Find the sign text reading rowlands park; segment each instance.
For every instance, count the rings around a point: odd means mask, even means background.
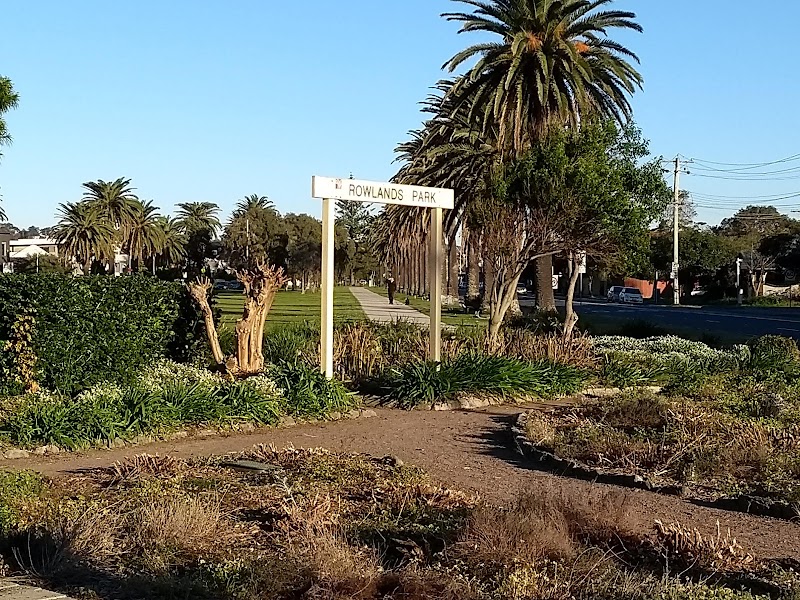
[[[371,203],[393,204],[433,208],[454,209],[454,191],[450,189],[426,187],[349,179],[330,178],[316,176],[312,177],[312,197]]]

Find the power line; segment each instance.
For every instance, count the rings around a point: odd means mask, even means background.
[[[738,196],[720,195],[710,194],[702,192],[695,192],[690,190],[686,190],[693,197],[702,197],[708,199],[752,200],[761,199],[767,200],[800,197],[800,191],[794,192],[787,192],[782,194],[756,195]]]
[[[703,159],[693,158],[691,160],[697,163],[703,163],[713,165],[732,167],[753,168],[757,168],[795,161],[796,160],[800,160],[800,154],[798,154],[773,161],[758,163],[731,163],[711,161]]]
[[[729,175],[714,175],[706,173],[699,173],[692,171],[688,175],[699,177],[714,179],[738,181],[752,181],[756,182],[773,181],[781,181],[796,180],[800,179],[800,174],[793,176],[765,177],[753,177],[742,175],[743,176]]]
[[[706,172],[727,174],[745,176],[764,176],[779,175],[789,173],[794,173],[800,171],[800,165],[784,169],[769,171],[755,171],[744,169],[719,169],[700,165],[693,168],[696,172],[698,170]]]

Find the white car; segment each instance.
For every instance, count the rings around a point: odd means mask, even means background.
[[[642,304],[643,302],[643,297],[640,290],[636,288],[626,287],[622,289],[619,295],[619,300],[621,303]]]

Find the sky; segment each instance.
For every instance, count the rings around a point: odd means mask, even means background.
[[[309,198],[312,174],[384,181],[396,172],[394,149],[421,120],[418,104],[443,74],[440,67],[448,58],[477,39],[439,16],[461,6],[452,0],[306,0],[298,3],[273,0],[139,0],[130,3],[102,0],[5,0],[0,7],[4,29],[0,40],[0,74],[11,79],[20,96],[20,107],[4,116],[14,140],[0,158],[0,197],[10,220],[20,227],[53,225],[59,203],[80,199],[82,181],[130,178],[139,195],[170,213],[178,202],[209,201],[219,204],[225,217],[239,198],[255,193],[269,196],[281,212],[320,213],[319,201]],[[716,163],[762,163],[800,154],[797,108],[800,82],[793,69],[795,25],[800,17],[800,1],[761,0],[758,11],[746,0],[619,0],[614,7],[635,11],[645,33],[613,35],[639,54],[645,88],[632,99],[636,119],[656,156],[693,158]],[[709,169],[732,169],[706,161],[687,165],[681,187],[695,193],[699,219],[713,225],[755,196],[788,195],[800,190],[798,173],[756,176],[751,182]],[[800,196],[775,202],[784,211],[800,209]],[[800,166],[794,161],[754,170],[767,173]]]

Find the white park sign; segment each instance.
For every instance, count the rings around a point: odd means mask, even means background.
[[[312,181],[312,197],[317,198],[372,203],[392,204],[433,208],[454,209],[454,191],[450,189],[434,188],[379,182],[313,176]]]
[[[322,252],[321,289],[322,295],[321,318],[321,368],[328,378],[332,378],[334,374],[333,361],[333,318],[335,201],[339,200],[423,207],[431,209],[429,265],[430,295],[430,359],[438,363],[441,359],[441,316],[442,276],[444,255],[443,240],[443,209],[454,209],[454,191],[450,189],[436,188],[339,178],[312,176],[312,197],[322,199]]]

